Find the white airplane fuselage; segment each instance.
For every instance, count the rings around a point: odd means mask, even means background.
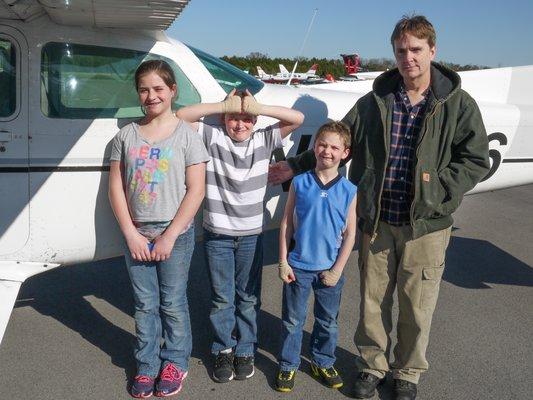
[[[216,79],[200,59],[185,45],[169,38],[161,31],[142,31],[73,27],[58,25],[43,16],[28,22],[0,19],[0,40],[13,46],[17,61],[16,108],[11,115],[0,117],[0,197],[3,203],[0,218],[0,282],[20,282],[32,275],[62,264],[70,264],[118,256],[124,251],[123,240],[110,207],[107,195],[110,142],[119,129],[130,120],[113,117],[79,118],[74,114],[67,117],[49,117],[43,112],[49,83],[54,81],[43,69],[43,49],[51,43],[70,44],[137,51],[172,60],[183,72],[202,102],[217,102],[224,98],[226,92],[221,85],[227,84],[220,77]],[[533,66],[462,73],[463,87],[478,101],[489,136],[493,165],[489,178],[478,185],[472,192],[486,191],[533,182]],[[265,84],[255,95],[259,102],[297,108],[305,114],[305,122],[287,141],[283,154],[274,155],[277,161],[311,147],[313,133],[328,119],[340,120],[359,98],[371,89],[371,81],[344,82],[345,87],[339,88],[332,84],[298,88]],[[266,207],[269,227],[276,227],[282,215],[284,192],[280,185],[267,190]],[[74,90],[78,81],[72,80],[60,85],[62,91]],[[258,128],[271,124],[274,120],[263,117],[258,120]],[[128,89],[134,84],[131,78],[123,84]],[[69,57],[63,57],[62,62],[68,67]],[[91,102],[91,98],[75,100]],[[109,96],[120,96],[119,92]]]
[[[18,89],[17,110],[10,116],[0,119],[0,143],[5,150],[0,153],[0,190],[3,211],[0,217],[0,280],[2,276],[2,261],[33,262],[54,264],[69,264],[115,256],[123,253],[122,239],[107,198],[108,160],[111,140],[121,127],[130,120],[111,118],[52,118],[45,116],[41,110],[43,99],[42,49],[49,43],[70,43],[74,44],[133,50],[167,58],[176,63],[197,91],[202,102],[218,102],[227,94],[197,57],[186,46],[169,38],[162,32],[136,32],[111,29],[102,30],[56,25],[45,16],[28,23],[9,20],[0,20],[0,38],[16,45],[18,60]],[[308,90],[265,85],[256,95],[259,101],[271,104],[295,105],[308,114],[305,126],[293,135],[286,150],[294,154],[301,133],[311,134],[328,118],[341,119],[357,98],[351,94],[320,92],[315,96]],[[275,121],[267,118],[260,118],[257,126],[265,126]],[[275,188],[269,195],[277,200],[281,188]],[[280,210],[270,210],[279,217]],[[131,80],[124,84],[133,85]]]

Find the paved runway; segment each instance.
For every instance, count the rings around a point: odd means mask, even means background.
[[[422,378],[419,387],[419,398],[428,400],[447,399],[531,399],[533,377],[533,185],[467,197],[456,215],[453,236],[448,252],[446,271],[434,320],[428,353],[430,369]],[[132,350],[134,326],[132,316],[132,297],[122,257],[100,262],[62,268],[31,278],[23,286],[0,350],[0,399],[129,399],[125,387],[135,372]],[[267,234],[263,289],[263,305],[260,317],[260,344],[256,360],[257,374],[247,382],[214,383],[207,374],[210,370],[208,308],[209,291],[201,246],[197,246],[191,269],[189,292],[194,344],[189,374],[183,390],[176,398],[191,399],[262,399],[281,398],[302,399],[347,398],[354,376],[354,359],[357,352],[352,340],[358,318],[359,284],[355,264],[357,253],[353,253],[348,265],[339,323],[340,329],[337,366],[345,379],[345,387],[339,391],[325,388],[310,377],[308,357],[305,353],[294,391],[287,395],[277,393],[272,388],[276,367],[275,355],[279,345],[281,285],[275,265],[277,257],[276,234]],[[390,381],[379,389],[378,399],[390,399]],[[312,325],[307,321],[304,348]]]

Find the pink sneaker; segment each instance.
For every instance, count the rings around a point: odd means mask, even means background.
[[[173,395],[179,392],[182,388],[183,382],[188,373],[181,370],[171,363],[167,363],[160,373],[159,378],[156,385],[156,390],[155,395],[159,397],[165,397]]]

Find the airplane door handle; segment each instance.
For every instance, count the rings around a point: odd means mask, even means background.
[[[8,142],[12,140],[12,133],[7,131],[0,131],[0,143],[4,142]]]

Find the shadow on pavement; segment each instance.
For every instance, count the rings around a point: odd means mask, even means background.
[[[133,316],[133,299],[130,284],[123,257],[117,257],[112,259],[58,268],[28,279],[22,287],[15,307],[30,306],[43,315],[50,316],[81,336],[87,341],[109,355],[112,363],[125,371],[125,381],[131,381],[136,372],[136,366],[133,356],[134,334],[110,321],[92,303],[95,299],[100,300],[104,306],[110,305],[131,317]],[[210,288],[202,243],[197,243],[191,264],[189,277],[188,294],[193,340],[192,357],[198,359],[197,363],[205,366],[207,372],[210,376],[212,359],[210,352],[211,334],[209,318],[210,300]],[[281,318],[263,310],[259,314],[259,349],[276,357],[280,344]],[[337,352],[339,372],[349,380],[353,380],[353,372],[354,355],[346,350],[338,347]],[[257,368],[264,373],[273,389],[278,364],[258,351],[256,362]],[[276,249],[276,251],[265,251],[265,265],[277,263],[277,232],[265,234],[265,249]],[[304,332],[302,350],[303,354],[301,372],[310,374],[308,345],[310,340],[310,332]],[[268,288],[263,287],[263,296],[270,296]],[[133,330],[133,323],[128,318],[128,322]]]
[[[91,296],[105,301],[128,315],[133,315],[133,300],[128,276],[124,263],[124,259],[120,257],[89,264],[82,264],[66,267],[61,267],[28,279],[22,287],[15,307],[30,306],[43,315],[50,316],[81,335],[83,338],[109,355],[113,364],[125,370],[127,379],[134,377],[136,370],[132,352],[135,337],[129,332],[117,326],[113,322],[108,320],[98,312],[86,297]]]
[[[110,356],[112,363],[125,371],[125,380],[129,380],[135,375],[135,363],[132,353],[134,342],[134,335],[106,318],[93,304],[94,299],[101,300],[103,305],[109,304],[129,316],[133,316],[133,302],[130,284],[123,257],[59,268],[29,279],[21,288],[16,307],[30,306],[43,315],[50,316],[81,335],[84,339]],[[499,284],[525,286],[533,286],[533,268],[487,241],[457,237],[453,237],[447,255],[447,265],[444,276],[445,280],[460,287],[476,289],[489,288],[489,284]],[[190,270],[188,293],[193,337],[193,349],[192,356],[205,365],[206,373],[211,374],[211,357],[210,353],[211,335],[209,324],[210,290],[202,243],[197,243]],[[278,352],[281,323],[280,317],[263,310],[259,313],[259,349],[263,351],[257,354],[256,365],[267,377],[269,385],[273,388],[278,363],[261,353],[267,353],[275,358]],[[354,364],[355,354],[338,346],[337,351],[337,366],[345,381],[345,385],[341,392],[349,396],[355,376]],[[265,265],[277,264],[277,231],[265,234]],[[300,372],[310,374],[308,346],[311,334],[305,331],[302,347],[303,356]],[[390,376],[387,383],[379,387],[379,398],[390,399]],[[263,287],[263,297],[273,295],[267,288]]]
[[[452,237],[450,245],[447,251],[446,266],[443,279],[457,286],[472,289],[483,289],[490,288],[489,284],[498,284],[524,286],[533,286],[533,268],[487,241],[460,237]]]
[[[129,316],[133,316],[133,298],[129,279],[123,257],[118,257],[112,259],[58,268],[28,279],[21,288],[15,307],[31,306],[40,314],[52,317],[110,356],[112,363],[125,371],[125,377],[129,382],[137,372],[133,356],[134,334],[116,325],[104,317],[90,301],[95,298],[111,305]],[[210,355],[211,335],[209,318],[210,300],[210,290],[207,270],[204,260],[203,244],[198,242],[192,259],[189,276],[188,294],[193,340],[192,357],[199,359],[198,363],[206,365],[206,370],[210,374],[211,353]],[[276,245],[276,252],[265,251],[265,265],[277,261],[277,234],[266,234],[266,248]],[[280,319],[262,311],[259,317],[261,326],[279,327]],[[274,368],[266,357],[259,356],[258,367],[269,372]],[[269,347],[269,352],[275,351],[275,347]],[[270,340],[262,336],[262,340]]]

